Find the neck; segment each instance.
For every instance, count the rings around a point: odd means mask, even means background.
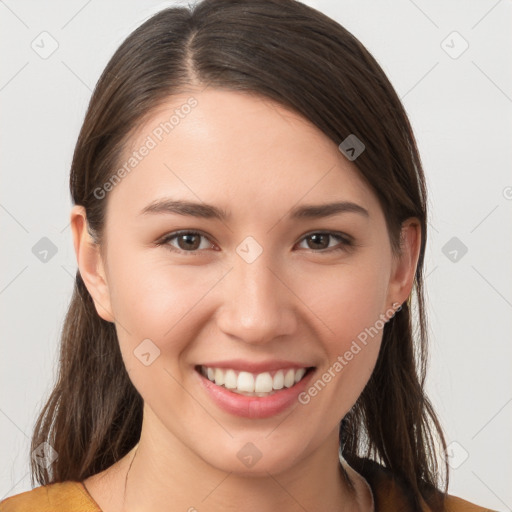
[[[262,512],[278,510],[285,512],[304,510],[311,512],[329,509],[344,512],[371,510],[371,491],[359,475],[348,466],[348,473],[340,464],[338,457],[338,442],[336,430],[321,447],[288,470],[273,474],[267,471],[258,476],[223,471],[211,466],[173,437],[167,435],[164,442],[154,431],[149,433],[147,425],[143,425],[140,441],[130,454],[131,459],[126,472],[123,511],[144,510],[160,511],[183,510],[194,512],[207,509],[211,512],[228,512],[242,509],[248,512]]]

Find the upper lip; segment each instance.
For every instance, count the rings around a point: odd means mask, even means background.
[[[232,369],[238,371],[244,371],[255,374],[293,368],[293,369],[308,368],[312,367],[311,364],[281,360],[275,360],[263,362],[247,361],[239,359],[232,360],[226,360],[214,362],[204,362],[199,365],[211,368],[215,368]]]

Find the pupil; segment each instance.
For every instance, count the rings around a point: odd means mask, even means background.
[[[323,238],[325,243],[325,239],[327,238],[326,235],[321,234],[317,234],[315,235],[311,235],[311,237],[310,238],[316,243],[320,242],[320,246],[321,245],[325,246],[320,248],[324,248],[328,247],[326,245],[321,243],[321,240],[318,240]],[[319,248],[318,245],[317,247],[313,247],[315,248]]]
[[[181,241],[186,243],[184,244],[189,246],[184,248],[188,249],[197,249],[199,245],[198,243],[198,239],[197,235],[191,234],[186,234],[181,236]],[[327,246],[325,243],[328,236],[321,234],[317,234],[315,235],[311,235],[309,238],[313,241],[313,245],[317,244],[314,248],[326,248]],[[193,240],[195,237],[195,244]]]
[[[195,245],[191,240],[192,237],[192,240],[195,236],[197,238],[197,235],[191,234],[185,234],[187,235],[182,235],[181,241],[185,240],[186,244],[192,244],[192,247],[189,245],[184,249],[197,249],[198,247],[197,239]]]

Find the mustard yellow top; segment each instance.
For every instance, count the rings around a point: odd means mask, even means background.
[[[21,493],[7,498],[0,503],[0,512],[102,512],[99,506],[90,495],[82,482],[74,481],[66,481],[37,487],[33,490]],[[358,471],[366,480],[372,490],[375,506],[375,512],[414,512],[414,507],[411,503],[409,494],[405,488],[393,478],[390,472],[380,465],[373,462],[363,466],[363,470]],[[496,512],[469,502],[458,497],[448,495],[445,503],[447,512]],[[421,512],[432,512],[429,507],[423,502]]]
[[[57,483],[38,487],[32,490],[7,498],[0,503],[0,512],[101,512],[100,508],[89,494],[81,482],[67,481],[62,483]],[[375,512],[396,512],[400,510],[411,512],[410,509],[401,508],[402,500],[390,489],[378,489],[373,491],[376,503]],[[446,504],[447,512],[494,512],[489,509],[478,506],[460,498],[449,495]],[[424,508],[425,512],[429,512],[429,508]]]

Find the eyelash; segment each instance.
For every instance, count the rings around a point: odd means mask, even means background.
[[[332,248],[323,249],[317,251],[310,248],[310,252],[322,254],[330,253],[341,251],[346,251],[356,245],[350,237],[341,233],[326,231],[314,231],[316,232],[311,232],[305,235],[301,238],[300,242],[314,235],[326,235],[338,239],[340,242],[340,246]],[[188,230],[183,230],[167,234],[156,243],[157,246],[167,246],[168,249],[179,254],[192,255],[197,255],[201,250],[197,249],[190,251],[186,251],[170,245],[170,241],[180,236],[189,235],[194,235],[203,237],[209,239],[206,235],[198,231]]]

